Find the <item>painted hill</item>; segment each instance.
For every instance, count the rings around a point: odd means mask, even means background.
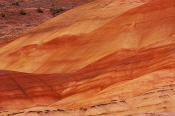
[[[23,35],[15,41],[2,48],[0,51],[1,56],[0,61],[1,59],[0,65],[1,64],[0,68],[3,69],[18,71],[22,72],[39,73],[50,73],[67,72],[71,72],[75,70],[80,69],[89,64],[96,61],[105,56],[108,55],[117,50],[116,45],[117,39],[113,38],[107,42],[98,38],[101,36],[101,30],[104,34],[104,28],[108,28],[109,24],[105,24],[111,21],[111,23],[120,15],[128,10],[143,4],[145,3],[139,1],[131,2],[127,1],[123,4],[122,1],[113,1],[105,0],[103,1],[96,1],[69,11],[41,25],[30,32]],[[111,49],[108,47],[112,42],[114,44]],[[108,48],[103,49],[99,47],[105,47],[105,43]],[[100,34],[93,34],[97,32],[95,31],[100,32]],[[33,62],[36,65],[33,68]],[[56,63],[59,65],[51,65]],[[117,34],[119,32],[114,30]],[[77,52],[73,53],[72,50]],[[96,35],[98,37],[92,37]],[[7,59],[9,61],[3,61]],[[113,42],[114,39],[116,42]],[[70,53],[72,53],[69,57]],[[97,41],[99,42],[92,42]],[[32,53],[32,55],[29,54]],[[78,60],[78,62],[75,61]],[[44,66],[45,64],[46,68]]]
[[[0,103],[2,114],[20,115],[29,116],[55,116],[59,115],[66,116],[128,116],[155,116],[159,115],[168,116],[173,116],[175,112],[175,85],[174,77],[175,75],[175,59],[174,55],[175,45],[175,1],[173,0],[111,0],[98,0],[76,8],[64,13],[57,17],[22,35],[14,41],[0,48],[0,76],[1,80],[0,85],[1,99]]]

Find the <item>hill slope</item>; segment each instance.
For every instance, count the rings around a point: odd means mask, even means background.
[[[47,73],[67,72],[71,72],[77,69],[79,69],[101,58],[106,55],[108,55],[116,50],[115,43],[109,40],[107,44],[104,40],[99,40],[99,34],[95,34],[97,37],[93,37],[94,33],[99,30],[104,31],[102,29],[106,27],[105,23],[106,23],[117,17],[128,10],[138,6],[144,4],[144,2],[138,1],[130,2],[132,1],[126,1],[123,3],[122,1],[106,0],[101,1],[95,1],[69,11],[41,25],[30,32],[25,34],[21,37],[4,47],[0,49],[1,60],[0,64],[1,64],[0,68],[3,69],[26,72]],[[105,49],[100,48],[100,46],[105,47],[105,43],[108,47],[112,43],[113,50],[109,52],[109,48]],[[67,57],[72,51],[76,51],[71,57]],[[43,69],[44,64],[47,69]],[[33,62],[36,65],[33,68]],[[60,65],[52,65],[56,63]],[[39,71],[42,66],[42,71]],[[32,55],[30,55],[31,51],[32,51]],[[86,63],[84,61],[88,59]],[[8,61],[2,61],[6,59]],[[117,40],[116,38],[112,40]],[[36,50],[34,52],[31,50]],[[53,68],[52,66],[57,66]],[[96,54],[96,56],[93,55]]]
[[[174,115],[175,98],[174,94],[175,86],[174,75],[175,77],[175,41],[175,0],[124,0],[98,0],[69,11],[43,24],[29,32],[25,33],[14,41],[0,48],[0,67],[3,71],[0,71],[1,84],[0,96],[1,100],[0,103],[2,114],[37,116],[51,116],[55,115],[72,116],[112,116],[116,115],[123,116],[153,116],[160,115],[169,116]]]

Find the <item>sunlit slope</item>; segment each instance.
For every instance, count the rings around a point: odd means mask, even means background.
[[[81,84],[75,83],[71,85],[71,89],[68,89],[67,93],[71,91],[79,91],[80,93],[69,97],[62,101],[57,103],[60,104],[59,107],[80,107],[103,103],[106,101],[117,98],[117,97],[122,96],[126,99],[133,97],[142,95],[143,93],[151,90],[157,88],[170,85],[174,88],[174,84],[175,56],[174,52],[173,52],[175,48],[174,44],[169,44],[164,46],[135,51],[136,50],[125,50],[119,51],[108,56],[84,68],[77,73],[79,75],[85,75],[87,80],[80,82]],[[94,92],[89,98],[89,93],[84,92],[83,89],[90,92]],[[167,90],[170,96],[173,95],[172,98],[173,100],[174,94]],[[150,101],[147,102],[151,105]],[[160,93],[164,95],[164,92]],[[159,101],[162,102],[164,101]]]
[[[105,24],[128,10],[146,3],[139,0],[135,1],[129,0],[124,1],[120,0],[116,1],[117,0],[98,0],[79,7],[69,11],[45,23],[31,31],[23,35],[19,38],[11,43],[0,49],[1,60],[0,64],[1,64],[0,68],[3,69],[15,70],[18,71],[43,73],[39,71],[40,67],[44,67],[45,61],[49,59],[55,64],[55,62],[62,64],[58,70],[56,65],[51,69],[53,70],[48,69],[42,70],[46,73],[55,72],[61,72],[67,70],[66,72],[70,72],[73,70],[67,68],[72,67],[71,64],[72,61],[79,60],[82,53],[88,49],[83,44],[84,42],[88,44],[91,38],[84,39],[84,34],[89,35],[93,31],[101,27]],[[55,46],[49,45],[54,49],[43,49],[42,52],[35,47],[41,47],[48,46],[46,42],[57,44]],[[31,53],[36,55],[29,56],[21,51],[29,51],[34,51]],[[75,56],[67,57],[74,51],[71,51],[76,49]],[[80,66],[76,68],[81,68],[88,63],[83,64],[75,63]],[[20,56],[19,54],[11,56],[8,55],[18,52],[19,50]],[[72,35],[79,39],[71,39],[71,35]],[[65,63],[71,65],[68,67],[64,67]],[[89,61],[92,62],[98,58],[93,59]],[[94,54],[89,53],[88,52],[89,56]],[[63,35],[67,35],[66,37],[62,37]],[[66,41],[62,44],[61,41]],[[97,51],[94,48],[94,53]],[[50,57],[54,58],[52,61]],[[76,43],[71,41],[77,41]],[[33,65],[31,66],[27,66],[25,65]],[[8,57],[10,59],[5,59]],[[37,55],[35,54],[37,51]],[[35,65],[32,64],[35,63]],[[101,57],[103,56],[98,56]]]
[[[5,70],[0,71],[0,99],[0,110],[22,109],[32,107],[30,111],[22,111],[19,115],[29,116],[38,115],[38,110],[34,111],[35,107],[40,106],[41,110],[46,109],[41,115],[46,116],[50,115],[81,116],[119,116],[127,116],[131,115],[135,116],[139,113],[153,112],[160,113],[162,112],[167,113],[175,111],[175,39],[175,0],[154,0],[144,1],[142,0],[142,4],[113,17],[112,19],[88,32],[76,34],[58,35],[58,37],[46,39],[47,41],[39,44],[29,43],[19,45],[13,48],[15,44],[22,40],[20,38],[0,49],[1,53],[0,62],[0,67]],[[57,110],[46,111],[48,107],[53,107]],[[38,31],[46,26],[41,26],[34,31]],[[51,74],[32,74],[34,73],[53,73]],[[10,70],[21,71],[19,72],[12,72],[6,70]],[[130,3],[125,1],[127,6]],[[133,4],[138,4],[138,2],[133,2]],[[31,73],[21,73],[23,72],[33,72]],[[38,41],[43,40],[39,38]],[[46,25],[48,22],[42,25]]]
[[[131,50],[127,49],[116,52],[74,73],[70,74],[61,73],[63,74],[31,74],[6,71],[0,71],[0,91],[1,93],[0,110],[5,110],[22,109],[32,107],[43,106],[42,110],[49,110],[45,106],[53,107],[56,109],[65,109],[62,111],[50,111],[47,113],[43,111],[44,115],[61,115],[62,113],[66,116],[68,115],[72,116],[91,115],[102,115],[106,116],[111,115],[119,115],[123,116],[143,112],[174,112],[175,92],[175,56],[174,54],[175,44],[169,44],[158,47],[139,50]],[[31,116],[35,114],[40,115],[37,110],[28,109],[31,111]],[[26,115],[23,111],[24,115]]]
[[[151,0],[143,5],[130,9],[129,11],[125,12],[119,16],[117,16],[103,25],[86,34],[76,34],[72,35],[58,36],[47,42],[40,44],[32,44],[24,46],[21,44],[24,47],[18,47],[17,42],[23,39],[20,39],[2,48],[1,51],[5,50],[7,52],[1,52],[0,64],[2,69],[18,71],[22,72],[45,73],[68,73],[75,72],[88,65],[98,60],[119,50],[124,49],[133,49],[137,50],[145,48],[154,47],[174,43],[175,21],[175,2],[172,0]],[[13,44],[17,46],[17,49],[13,48],[13,50],[8,49]],[[129,5],[129,1],[125,3]],[[50,21],[57,20],[54,19]],[[31,40],[28,38],[29,42]],[[39,38],[35,40],[40,40]],[[90,23],[89,25],[94,24]],[[137,2],[134,3],[138,4]],[[42,26],[37,28],[43,27]]]
[[[62,35],[75,35],[83,33],[87,33],[92,31],[101,26],[115,17],[130,9],[138,6],[144,3],[139,0],[134,1],[130,0],[116,0],[97,0],[95,1],[81,6],[73,9],[62,14],[51,20],[50,20],[34,29],[31,31],[26,33],[15,42],[11,44],[14,48],[15,47],[19,48],[19,47],[31,44],[42,44],[42,43],[56,38]],[[11,46],[7,47],[10,48],[10,47]],[[14,45],[19,45],[17,46]]]
[[[73,107],[77,109],[77,114],[84,115],[91,115],[96,116],[100,115],[105,116],[117,115],[124,116],[130,115],[137,116],[136,114],[143,113],[155,113],[168,112],[166,113],[174,112],[175,101],[174,98],[175,96],[174,91],[175,87],[174,78],[174,69],[168,70],[170,69],[166,70],[162,70],[147,74],[143,76],[141,76],[137,79],[134,79],[115,84],[99,92],[99,89],[93,89],[90,91],[80,93],[66,98],[56,103],[51,105],[57,107],[57,108],[68,109]],[[114,77],[114,73],[110,75]],[[167,116],[173,116],[171,115],[164,115]],[[155,115],[149,115],[152,116],[157,116]],[[142,115],[144,114],[140,115],[138,116],[144,116]]]

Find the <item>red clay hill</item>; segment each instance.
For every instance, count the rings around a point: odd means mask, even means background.
[[[0,107],[2,115],[33,116],[155,116],[159,115],[166,116],[174,116],[175,112],[175,30],[175,0],[97,0],[68,11],[56,17],[25,33],[15,40],[5,45],[0,48],[0,79]]]

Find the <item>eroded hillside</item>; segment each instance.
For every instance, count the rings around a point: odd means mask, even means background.
[[[175,106],[175,61],[175,7],[175,0],[97,0],[68,11],[56,17],[25,33],[12,42],[6,44],[0,48],[0,79],[1,77],[0,86],[0,107],[2,115],[29,116],[120,116],[174,116]]]

